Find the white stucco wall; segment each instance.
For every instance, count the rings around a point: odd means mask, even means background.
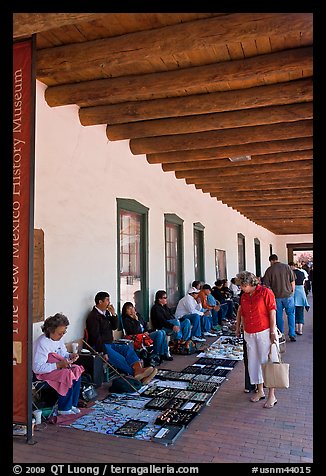
[[[194,278],[193,245],[193,223],[200,222],[205,228],[205,259],[206,281],[212,285],[215,280],[215,249],[226,250],[228,274],[229,279],[237,273],[238,260],[237,249],[237,233],[243,233],[246,241],[246,268],[255,271],[254,238],[259,238],[261,246],[261,266],[263,272],[269,264],[268,260],[270,243],[281,260],[286,261],[286,242],[312,242],[312,235],[280,237],[253,223],[217,200],[176,178],[173,172],[164,173],[159,165],[149,165],[145,156],[132,156],[128,141],[111,142],[106,139],[105,126],[84,127],[80,125],[77,106],[49,108],[44,99],[45,85],[37,82],[36,137],[35,220],[34,227],[43,229],[45,237],[45,318],[56,312],[64,312],[71,322],[66,337],[67,342],[82,337],[86,314],[93,305],[96,292],[103,289],[110,293],[112,302],[116,304],[117,259],[116,198],[131,198],[149,208],[149,292],[151,301],[156,291],[165,287],[164,238],[164,213],[174,213],[184,220],[184,234],[185,240],[184,255],[185,287],[189,285]],[[40,323],[34,325],[34,339],[41,333]]]

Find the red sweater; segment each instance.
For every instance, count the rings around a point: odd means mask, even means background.
[[[258,284],[251,297],[249,293],[242,293],[240,302],[241,306],[241,313],[243,317],[243,323],[245,332],[250,333],[256,333],[268,329],[270,326],[270,321],[269,314],[270,310],[276,310],[276,302],[274,294],[271,289]]]

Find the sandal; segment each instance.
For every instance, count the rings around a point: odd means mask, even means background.
[[[266,396],[264,395],[257,395],[250,398],[251,403],[252,402],[255,403],[261,400],[266,398]]]
[[[267,403],[269,402],[264,403],[263,407],[269,409],[273,408],[277,403],[277,399],[275,399],[273,403]]]

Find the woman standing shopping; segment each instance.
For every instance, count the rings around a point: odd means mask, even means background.
[[[265,398],[263,377],[261,365],[267,362],[271,344],[275,342],[278,344],[276,328],[276,301],[273,292],[268,288],[260,284],[258,279],[252,272],[244,271],[237,275],[242,292],[239,310],[242,320],[244,331],[244,338],[246,342],[248,355],[248,368],[251,384],[257,384],[257,393],[250,398],[250,401],[256,403]],[[267,400],[263,406],[268,409],[273,408],[277,401],[274,388],[269,388],[269,392]],[[236,328],[236,335],[240,337],[240,320],[238,318]],[[272,360],[277,360],[273,354]]]

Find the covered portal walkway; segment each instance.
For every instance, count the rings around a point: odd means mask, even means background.
[[[244,383],[244,369],[241,361],[229,375],[229,380],[223,384],[211,402],[190,425],[173,445],[168,447],[155,443],[124,438],[51,425],[35,432],[35,439],[39,442],[31,446],[25,443],[24,437],[15,437],[14,442],[14,463],[187,463],[271,463],[275,464],[290,463],[297,465],[313,462],[313,298],[309,296],[311,307],[305,318],[304,335],[298,337],[296,343],[288,342],[284,360],[290,363],[290,389],[277,391],[278,403],[272,410],[264,409],[261,403],[250,404],[248,394],[243,393]],[[160,367],[179,370],[196,360],[196,356],[176,356],[173,362],[166,362]],[[101,388],[101,394],[107,395],[107,383]]]

